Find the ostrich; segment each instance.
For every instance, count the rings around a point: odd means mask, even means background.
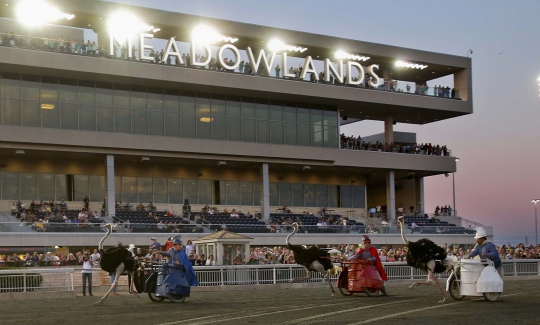
[[[290,237],[297,233],[298,229],[298,225],[296,222],[292,224],[293,230],[287,237],[286,240],[287,248],[293,251],[296,263],[305,267],[307,276],[305,277],[293,278],[290,283],[294,283],[301,280],[307,280],[311,279],[310,275],[310,271],[319,272],[325,276],[334,297],[335,292],[330,280],[329,275],[336,275],[339,271],[339,267],[335,267],[331,261],[329,252],[315,246],[305,247],[307,246],[291,245],[289,241]]]
[[[115,281],[112,283],[110,288],[107,292],[96,304],[98,305],[103,303],[108,296],[117,285],[121,274],[125,271],[129,272],[131,275],[130,287],[136,296],[139,297],[137,290],[133,290],[133,285],[134,273],[137,268],[137,264],[133,257],[133,251],[134,245],[130,245],[128,250],[119,243],[117,247],[111,247],[104,250],[103,245],[104,241],[109,237],[112,231],[112,224],[107,224],[102,227],[107,229],[107,234],[99,241],[99,252],[101,256],[100,267],[105,271],[115,273]]]
[[[415,282],[408,288],[413,289],[418,285],[430,285],[434,281],[438,286],[443,296],[443,300],[439,301],[439,303],[445,302],[446,298],[446,295],[438,279],[433,273],[440,273],[452,269],[457,262],[449,256],[448,258],[445,250],[427,238],[423,238],[415,242],[408,241],[405,236],[403,224],[403,215],[397,218],[400,225],[402,238],[408,248],[406,259],[408,265],[425,273],[427,273],[428,277],[426,282],[420,283]]]

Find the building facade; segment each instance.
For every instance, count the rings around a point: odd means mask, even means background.
[[[368,216],[368,208],[380,205],[387,207],[389,217],[394,219],[396,208],[412,206],[423,212],[423,179],[428,176],[456,172],[455,158],[440,152],[430,155],[423,154],[412,144],[394,143],[393,127],[396,123],[425,124],[472,113],[471,62],[468,58],[326,36],[110,3],[84,0],[49,2],[74,16],[72,20],[54,22],[59,27],[44,29],[26,27],[16,20],[12,1],[0,1],[3,26],[10,31],[2,36],[0,51],[0,139],[1,207],[5,212],[15,200],[65,200],[77,208],[87,194],[92,202],[106,205],[107,215],[114,215],[115,201],[132,204],[153,202],[158,208],[180,211],[186,201],[195,208],[206,205],[232,208],[259,213],[267,220],[270,213],[285,205],[298,212],[326,207],[349,217]],[[351,150],[340,141],[340,125],[363,120],[385,121],[383,149]],[[106,28],[107,15],[116,12],[128,12],[153,29],[137,30],[123,40]],[[454,87],[432,89],[427,86],[428,81],[452,75]],[[210,44],[193,35],[198,26],[211,26],[214,38]],[[63,39],[62,27],[72,39]],[[74,28],[87,30],[78,36]],[[95,41],[83,39],[90,33]]]

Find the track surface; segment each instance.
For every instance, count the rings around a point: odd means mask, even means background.
[[[405,284],[387,284],[388,297],[376,297],[370,298],[363,294],[355,294],[347,298],[338,293],[332,298],[328,288],[298,288],[293,285],[288,289],[272,289],[241,291],[207,292],[202,287],[192,291],[192,296],[183,303],[175,304],[168,302],[152,303],[144,293],[139,300],[125,293],[109,297],[103,306],[93,305],[99,298],[96,292],[94,297],[79,296],[75,298],[16,301],[7,301],[0,304],[0,324],[74,324],[79,325],[92,324],[167,325],[180,324],[335,324],[468,324],[483,323],[492,325],[499,324],[540,324],[539,308],[540,304],[540,280],[535,280],[505,281],[505,291],[498,302],[489,303],[480,297],[468,297],[461,301],[448,300],[443,304],[436,303],[441,297],[438,288],[422,286],[410,291]]]

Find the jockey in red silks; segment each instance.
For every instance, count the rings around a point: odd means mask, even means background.
[[[387,275],[383,266],[376,248],[371,245],[371,239],[367,235],[363,235],[363,247],[359,249],[356,253],[352,258],[355,259],[362,259],[370,261],[374,263],[383,281],[388,281]],[[382,295],[387,295],[384,286],[381,292]]]

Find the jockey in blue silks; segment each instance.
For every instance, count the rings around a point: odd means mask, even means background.
[[[198,286],[199,284],[194,270],[186,254],[184,249],[183,244],[180,238],[175,238],[173,241],[173,246],[165,255],[169,255],[170,257],[168,264],[177,269],[183,270],[186,277],[186,279],[190,286]]]

